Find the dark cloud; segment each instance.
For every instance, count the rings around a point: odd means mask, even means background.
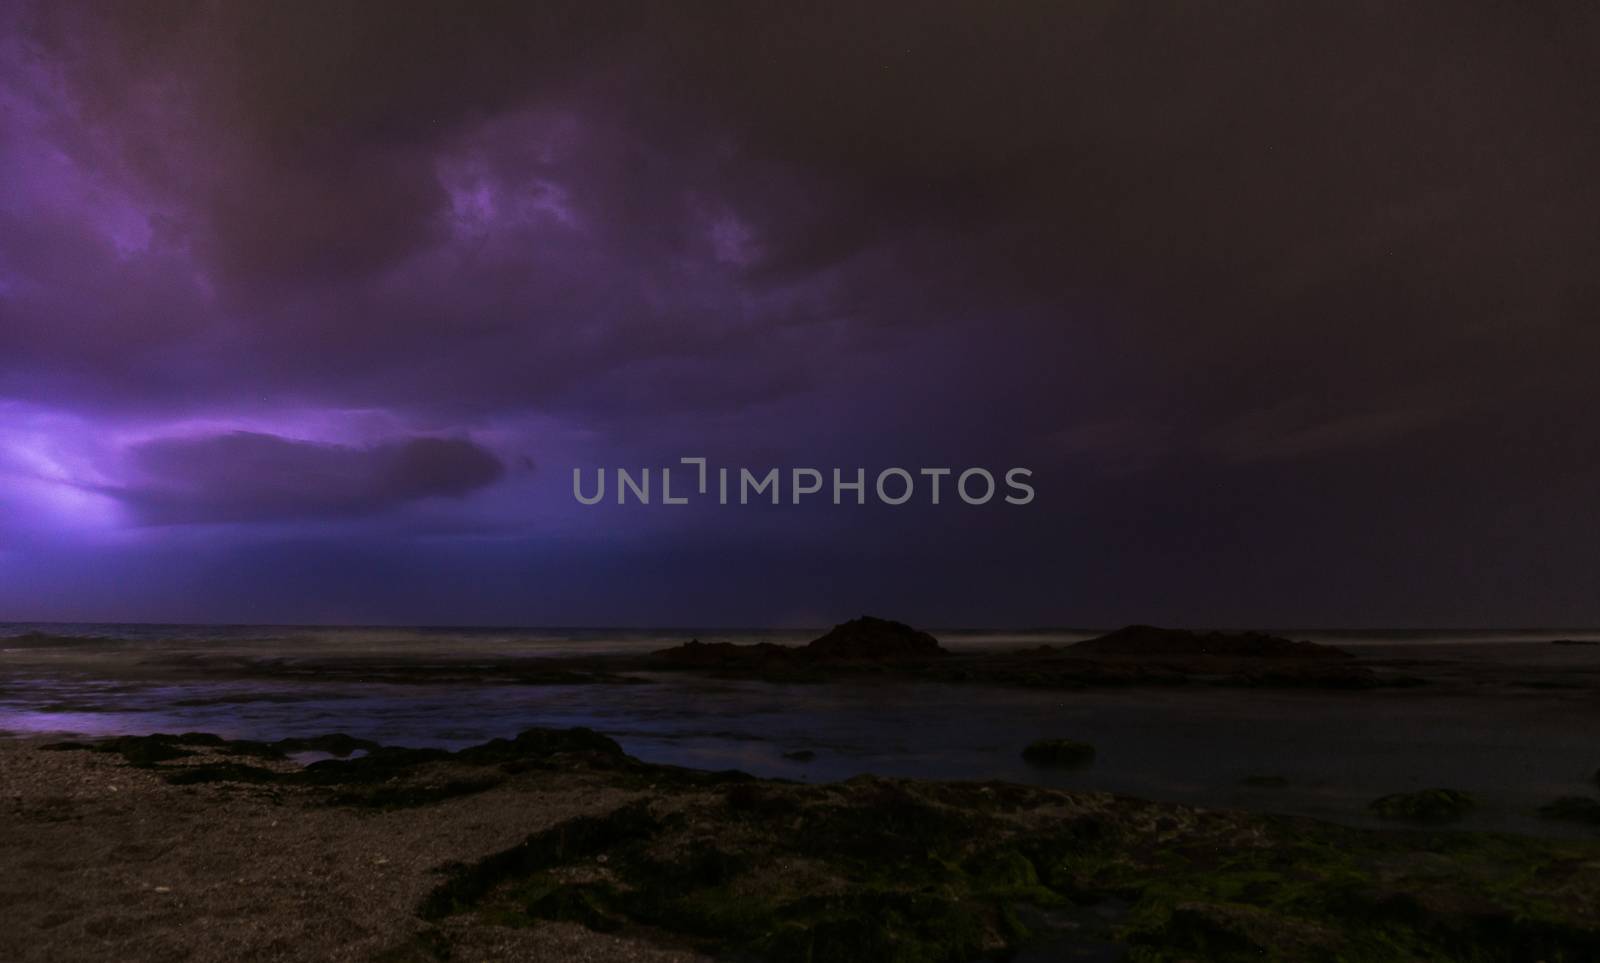
[[[561,449],[567,460],[635,466],[702,450],[732,463],[1029,462],[1057,493],[1004,547],[944,517],[948,548],[1037,561],[1023,581],[1116,587],[1035,544],[1092,546],[1107,572],[1153,571],[1148,594],[1204,595],[1173,560],[1219,551],[1218,575],[1250,569],[1256,556],[1198,547],[1220,540],[1273,552],[1317,544],[1332,595],[1389,599],[1374,546],[1345,534],[1378,515],[1398,551],[1410,532],[1447,544],[1491,504],[1546,505],[1551,558],[1577,560],[1600,536],[1579,482],[1593,475],[1600,313],[1600,129],[1594,118],[1593,6],[1409,2],[1193,5],[912,3],[668,5],[606,2],[304,5],[142,2],[13,4],[0,24],[0,398],[82,419],[73,430],[112,454],[63,452],[51,429],[1,425],[1,463],[119,493],[145,520],[248,519],[369,512],[410,500],[398,449],[368,439],[414,436],[494,438],[494,451]],[[173,436],[192,421],[282,434],[154,444],[113,468],[122,434]],[[471,497],[473,531],[532,524],[500,485]],[[584,516],[602,543],[650,540],[612,518]],[[1510,597],[1571,598],[1523,575],[1507,577]],[[1540,571],[1531,542],[1484,569]],[[1409,526],[1395,506],[1398,482],[1418,509]],[[900,537],[877,521],[841,538]],[[1457,580],[1442,568],[1430,584],[1441,599]],[[470,477],[465,449],[438,456]],[[897,560],[913,569],[941,553],[922,550]],[[383,432],[344,428],[371,415]],[[343,449],[288,438],[343,438]]]
[[[414,438],[362,448],[298,441],[267,434],[240,431],[218,436],[159,439],[141,443],[128,452],[136,482],[110,491],[148,523],[267,521],[368,514],[429,497],[463,497],[501,478],[505,468],[496,456],[466,439]]]
[[[167,226],[135,264],[87,251],[74,256],[107,289],[87,304],[126,303],[142,320],[120,325],[59,296],[16,303],[18,342],[96,328],[53,354],[141,398],[216,362],[252,356],[247,376],[274,390],[393,405],[399,379],[425,392],[421,405],[548,405],[606,378],[630,383],[637,363],[707,359],[704,383],[730,354],[797,391],[812,383],[815,356],[953,321],[1027,342],[1006,364],[1030,366],[1122,341],[1099,365],[1172,405],[1174,367],[1221,367],[1182,403],[1215,421],[1292,394],[1344,417],[1343,385],[1359,379],[1364,393],[1409,394],[1422,367],[1448,391],[1527,351],[1518,324],[1539,326],[1543,381],[1582,379],[1575,352],[1595,347],[1592,220],[1600,211],[1589,173],[1600,161],[1579,39],[1597,27],[1592,11],[1439,5],[1241,5],[1226,11],[1140,10],[1113,3],[1034,5],[1000,13],[970,4],[876,4],[805,12],[763,3],[684,11],[628,4],[482,4],[469,17],[431,3],[321,9],[167,3],[35,6],[27,17],[29,59],[62,94],[49,127],[74,130],[74,157]],[[134,384],[86,347],[131,338],[150,359],[150,374]],[[207,286],[184,297],[158,259],[184,251]],[[770,356],[771,332],[834,325],[826,340],[807,334]],[[13,271],[30,275],[41,245],[16,233]],[[748,233],[748,258],[719,260],[716,239]],[[418,384],[412,359],[448,343]],[[748,388],[702,391],[737,406]]]

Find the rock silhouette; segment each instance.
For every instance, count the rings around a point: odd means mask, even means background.
[[[746,645],[724,642],[706,643],[696,639],[682,645],[657,651],[654,655],[685,667],[708,668],[749,668],[780,669],[786,667],[802,668],[814,664],[924,660],[948,655],[933,636],[900,622],[866,615],[838,625],[803,647],[761,643]]]
[[[1350,658],[1349,653],[1334,647],[1303,641],[1295,641],[1259,632],[1226,633],[1168,629],[1144,625],[1131,625],[1095,639],[1085,640],[1070,647],[1073,654],[1111,655],[1209,656],[1260,658],[1304,658],[1333,659]]]
[[[868,616],[863,616],[834,627],[829,632],[808,644],[804,650],[811,658],[824,660],[837,659],[872,660],[939,657],[947,654],[933,636],[900,622]]]

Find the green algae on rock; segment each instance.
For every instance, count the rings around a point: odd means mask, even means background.
[[[65,742],[40,747],[57,751],[79,750],[120,754],[131,766],[156,770],[170,784],[236,783],[322,789],[329,804],[379,809],[422,806],[495,788],[517,773],[531,769],[625,769],[644,765],[624,754],[616,742],[585,727],[563,730],[529,729],[512,739],[497,739],[455,752],[440,749],[391,747],[341,734],[263,742],[248,740],[227,740],[210,733],[162,734],[118,737],[91,743]],[[289,768],[236,761],[241,757],[268,763],[288,763],[291,752],[322,751],[338,757]],[[184,759],[178,766],[159,764]]]
[[[1600,825],[1600,799],[1581,796],[1570,796],[1560,798],[1539,808],[1540,815],[1546,818]]]
[[[1600,952],[1600,844],[1469,833],[1400,833],[1339,827],[1310,820],[1194,810],[1099,794],[1077,794],[1005,784],[943,784],[863,777],[826,787],[752,781],[723,789],[644,798],[599,817],[581,817],[532,835],[516,846],[454,869],[418,910],[433,922],[460,915],[490,926],[534,926],[551,919],[674,941],[729,959],[959,963],[1006,956],[1032,944],[1109,949],[1102,957],[1154,963],[1184,960],[1543,960],[1576,963]]]
[[[1025,943],[1031,932],[1014,910],[1018,904],[1058,907],[1062,932],[1079,926],[1071,902],[1042,885],[1033,862],[1011,844],[1011,819],[1003,811],[1033,793],[1020,787],[920,787],[896,781],[863,777],[830,787],[743,784],[669,805],[649,801],[627,805],[604,817],[576,819],[531,836],[517,846],[460,869],[424,900],[419,912],[429,919],[469,909],[499,925],[528,925],[553,918],[609,930],[629,929],[669,931],[708,952],[765,960],[966,961]],[[1109,923],[1099,921],[1100,937],[1109,938]]]
[[[815,786],[645,764],[590,730],[533,730],[456,752],[376,746],[357,758],[298,767],[271,755],[282,743],[237,743],[202,735],[131,738],[102,744],[138,767],[177,782],[207,772],[224,782],[269,783],[274,805],[357,805],[389,810],[374,819],[427,819],[414,809],[453,797],[456,815],[469,814],[481,792],[580,785],[602,803],[532,833],[505,849],[445,863],[415,908],[422,935],[413,932],[380,958],[396,961],[465,958],[475,934],[559,921],[735,960],[947,963],[1003,958],[1033,946],[1144,963],[1277,959],[1319,961],[1586,961],[1600,958],[1600,842],[1480,833],[1354,829],[1300,818],[1202,810],[1099,793],[1071,792],[999,782],[948,783],[868,777]],[[193,754],[147,761],[175,746]]]
[[[1380,818],[1425,823],[1441,823],[1459,820],[1476,807],[1476,801],[1472,795],[1462,791],[1450,789],[1431,788],[1415,792],[1391,794],[1375,800],[1369,805],[1369,809]]]

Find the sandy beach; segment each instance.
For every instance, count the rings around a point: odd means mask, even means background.
[[[374,812],[319,805],[307,794],[223,784],[171,787],[156,772],[127,766],[120,757],[84,752],[39,752],[38,741],[0,741],[0,796],[7,814],[0,824],[1,904],[8,924],[0,930],[0,957],[9,960],[405,960],[412,941],[432,929],[416,918],[415,907],[437,882],[435,869],[451,861],[476,859],[566,818],[606,811],[636,795],[572,773],[554,781],[534,780],[420,810]],[[462,959],[688,960],[694,955],[641,942],[597,934],[569,922],[533,928],[454,934]]]
[[[1357,830],[1301,818],[1200,810],[1103,793],[1069,792],[998,782],[936,782],[865,777],[819,786],[644,764],[591,730],[534,730],[460,751],[367,748],[303,765],[289,758],[303,743],[230,742],[202,734],[127,738],[101,743],[0,742],[0,863],[5,869],[0,957],[16,960],[366,960],[390,963],[454,960],[959,960],[1007,954],[1018,960],[1448,959],[1581,960],[1600,950],[1600,842],[1428,829]]]

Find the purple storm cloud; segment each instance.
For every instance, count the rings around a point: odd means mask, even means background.
[[[0,617],[575,623],[824,623],[868,609],[927,623],[1591,622],[1600,617],[1588,585],[1600,536],[1597,388],[1600,164],[1584,40],[1600,27],[1593,13],[1415,4],[1148,14],[1114,2],[1041,5],[1001,13],[979,4],[737,5],[696,10],[648,4],[347,5],[23,2],[0,11]],[[685,455],[750,467],[1030,466],[1040,497],[1025,509],[647,510],[575,504],[571,468],[666,466]]]
[[[504,467],[494,455],[463,439],[415,438],[365,449],[290,440],[268,434],[239,431],[217,436],[155,439],[132,447],[129,453],[137,484],[109,492],[143,520],[159,523],[265,520],[374,512],[410,501],[435,496],[461,497],[500,478]]]

